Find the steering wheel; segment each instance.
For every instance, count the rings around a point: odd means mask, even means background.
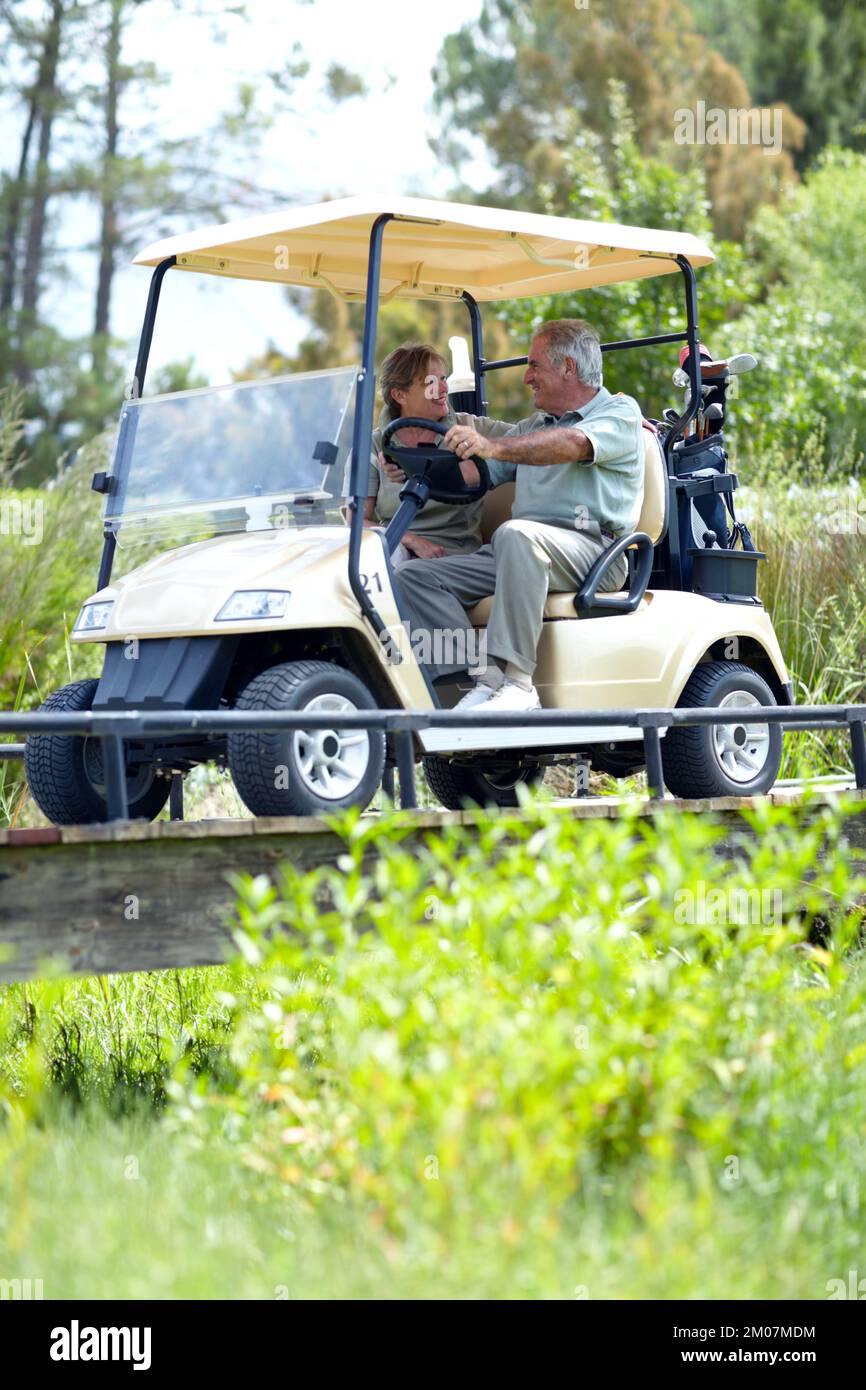
[[[396,445],[391,443],[392,436],[401,428],[414,427],[432,431],[444,437],[451,427],[439,421],[426,420],[419,417],[402,417],[388,423],[382,435],[382,452],[389,461],[399,465],[408,476],[420,476],[428,484],[431,498],[450,504],[465,505],[481,499],[489,489],[489,472],[485,460],[477,456],[471,456],[480,474],[480,484],[474,487],[466,482],[460,468],[460,461],[452,451],[433,444],[413,446]]]

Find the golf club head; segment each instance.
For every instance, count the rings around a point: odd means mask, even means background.
[[[750,353],[741,353],[733,356],[728,359],[728,371],[730,375],[738,375],[743,374],[752,370],[758,365],[758,360],[756,356]]]
[[[740,375],[753,370],[758,364],[758,359],[753,353],[742,353],[731,356],[726,363],[728,376]],[[680,389],[685,389],[689,382],[688,374],[679,366],[674,371],[672,375],[673,384]]]
[[[680,389],[686,390],[690,385],[690,379],[687,373],[681,368],[676,368],[672,375],[673,384]],[[702,394],[708,393],[713,387],[713,383],[702,383]]]

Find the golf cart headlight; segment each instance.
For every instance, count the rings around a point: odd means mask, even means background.
[[[216,615],[216,621],[236,621],[250,619],[277,618],[284,616],[290,593],[286,591],[236,591]]]
[[[110,601],[88,604],[83,607],[76,622],[75,627],[75,632],[93,631],[103,629],[107,626],[114,601]]]

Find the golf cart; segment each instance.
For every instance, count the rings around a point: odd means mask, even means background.
[[[686,398],[682,411],[644,429],[645,492],[636,531],[611,543],[577,591],[549,594],[535,677],[544,708],[578,711],[709,705],[744,708],[741,724],[662,730],[663,775],[670,791],[685,797],[766,792],[779,772],[782,730],[755,717],[758,706],[791,703],[791,688],[770,619],[755,594],[756,552],[733,547],[746,528],[726,524],[736,480],[728,470],[722,432],[726,385],[745,359],[709,362],[699,341],[695,268],[713,260],[708,247],[691,235],[418,199],[356,197],[212,227],[151,244],[135,260],[153,270],[136,367],[136,392],[124,403],[111,470],[93,479],[104,498],[104,543],[97,590],[83,605],[71,640],[106,646],[102,676],[58,689],[43,705],[53,711],[291,710],[333,714],[333,727],[129,738],[124,748],[129,816],[151,819],[165,806],[172,776],[209,760],[229,768],[240,796],[254,815],[315,814],[369,804],[381,782],[391,742],[381,730],[341,729],[340,714],[373,708],[431,711],[453,707],[469,684],[460,674],[434,683],[406,629],[407,614],[390,556],[429,497],[460,503],[483,495],[486,481],[471,489],[452,454],[435,445],[402,448],[389,437],[385,451],[407,472],[400,509],[384,531],[362,526],[374,413],[377,308],[395,296],[461,302],[469,313],[473,380],[451,398],[455,408],[486,414],[486,377],[527,359],[484,360],[480,302],[556,294],[674,272],[683,277],[686,325],[682,331],[602,345],[605,353],[679,342]],[[366,306],[361,366],[146,397],[141,396],[161,288],[169,270],[315,287]],[[641,731],[614,724],[542,726],[519,714],[509,727],[485,727],[482,706],[468,727],[429,727],[413,736],[433,791],[444,805],[515,804],[518,784],[535,782],[551,762],[579,759],[621,776],[642,765]],[[57,824],[107,819],[106,778],[99,739],[42,734],[27,739],[26,775],[37,804]],[[510,515],[513,484],[484,495],[483,537]],[[116,551],[148,541],[152,558],[112,581]],[[630,574],[621,593],[598,593],[607,566],[625,552]],[[485,598],[469,614],[481,637],[492,601]]]

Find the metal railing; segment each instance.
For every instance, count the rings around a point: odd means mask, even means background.
[[[547,727],[555,730],[559,726],[612,727],[641,730],[649,796],[654,799],[664,797],[661,732],[672,727],[744,723],[744,708],[696,707],[668,709],[500,711],[481,716],[479,710],[360,710],[339,715],[338,724],[333,714],[301,711],[243,711],[239,710],[165,711],[138,710],[82,712],[43,711],[0,713],[0,735],[56,735],[97,737],[103,740],[103,761],[109,818],[113,821],[128,819],[124,745],[125,741],[246,731],[317,729],[376,729],[393,736],[394,759],[400,780],[400,804],[404,809],[417,807],[412,734],[428,729]],[[866,705],[755,706],[761,723],[782,725],[783,732],[849,729],[856,789],[866,792]],[[23,756],[23,744],[0,744],[0,758]]]

